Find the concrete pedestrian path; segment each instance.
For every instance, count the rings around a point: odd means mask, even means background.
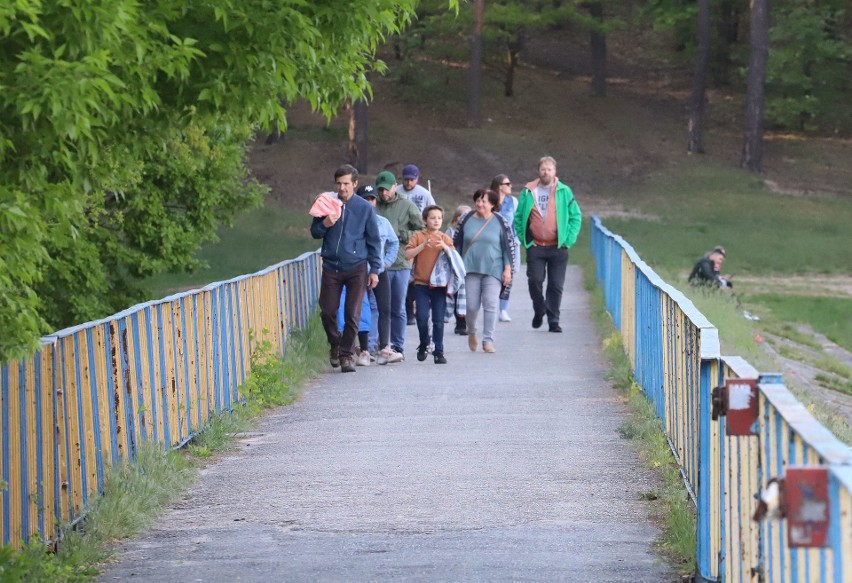
[[[616,429],[627,419],[626,409],[605,379],[606,370],[579,268],[570,266],[562,310],[563,335],[531,328],[532,311],[524,275],[520,273],[511,304],[512,323],[498,323],[494,355],[468,351],[466,337],[455,336],[449,323],[445,345],[448,365],[416,361],[417,327],[408,327],[405,364],[359,368],[355,374],[327,373],[310,385],[299,402],[267,416],[254,434],[241,442],[240,450],[206,469],[188,497],[171,509],[151,531],[123,545],[115,563],[108,566],[99,581],[205,582],[350,581],[481,581],[662,582],[675,580],[650,547],[660,531],[648,519],[641,493],[655,488],[654,481]]]

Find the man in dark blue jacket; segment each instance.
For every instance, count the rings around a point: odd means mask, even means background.
[[[313,219],[310,232],[315,239],[323,239],[321,254],[323,265],[319,302],[322,323],[330,346],[330,362],[333,368],[341,367],[342,372],[355,372],[353,357],[364,295],[367,289],[373,289],[378,283],[378,274],[381,268],[381,245],[375,211],[372,205],[364,199],[353,195],[357,187],[358,171],[352,165],[343,165],[335,171],[336,196],[343,203],[339,215],[331,214]],[[346,292],[344,311],[345,320],[342,335],[338,330],[337,315],[343,288]]]

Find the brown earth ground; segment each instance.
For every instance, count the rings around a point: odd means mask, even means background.
[[[448,210],[467,200],[475,189],[488,183],[496,173],[506,173],[514,180],[515,190],[534,177],[537,160],[545,153],[557,158],[559,179],[571,185],[585,215],[630,217],[654,220],[631,207],[630,186],[689,157],[685,153],[690,66],[667,64],[655,67],[637,61],[636,36],[616,32],[608,38],[610,81],[605,99],[590,96],[587,47],[565,43],[565,35],[539,37],[526,48],[524,65],[517,71],[514,98],[503,98],[500,75],[491,69],[485,72],[482,128],[466,128],[465,69],[460,65],[421,61],[413,81],[401,82],[394,73],[401,65],[386,54],[390,75],[372,77],[374,96],[369,109],[369,169],[360,182],[372,182],[377,172],[392,168],[398,175],[403,164],[415,163],[421,168],[421,184],[430,186],[436,200]],[[348,161],[346,113],[328,122],[300,102],[288,110],[289,128],[280,141],[269,145],[261,135],[250,152],[254,176],[271,187],[271,198],[300,212],[308,208],[316,193],[332,188],[332,169]],[[769,133],[766,140],[764,180],[770,189],[787,196],[852,198],[852,140],[835,138],[805,138]],[[711,91],[705,145],[707,159],[736,168],[742,146],[741,119],[743,107],[738,98]],[[766,347],[788,372],[815,395],[837,406],[852,423],[852,397],[824,389],[814,378],[820,371],[807,364],[784,358],[767,342]],[[818,279],[781,278],[777,289],[801,290],[842,297],[852,296],[852,276],[832,276]],[[852,363],[851,354],[833,345],[841,362]]]

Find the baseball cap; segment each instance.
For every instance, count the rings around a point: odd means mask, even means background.
[[[394,175],[389,171],[381,171],[376,177],[376,185],[375,185],[377,189],[389,189],[393,187],[396,183],[396,179]]]
[[[356,194],[361,197],[366,199],[369,198],[377,198],[376,189],[371,185],[367,184],[361,186],[356,190]]]
[[[418,178],[420,174],[419,170],[417,166],[413,164],[408,164],[403,168],[402,175],[403,179],[411,179]]]

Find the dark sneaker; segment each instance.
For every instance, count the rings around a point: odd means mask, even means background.
[[[409,316],[407,319],[407,325],[410,326],[416,325],[416,317],[413,316]]]
[[[443,353],[434,353],[434,363],[437,364],[446,364],[447,362],[446,358],[444,357]]]
[[[330,349],[329,362],[333,368],[338,368],[340,365],[339,351],[339,347],[333,345]]]
[[[348,372],[355,372],[356,370],[355,366],[351,357],[340,357],[340,364],[341,372],[347,373]]]
[[[550,324],[549,325],[549,332],[558,333],[562,333],[563,331],[561,327],[560,327],[558,323],[552,323]]]
[[[454,332],[456,335],[460,335],[464,336],[468,335],[468,333],[465,326],[460,328],[455,328]]]
[[[532,326],[535,330],[536,329],[540,328],[543,322],[544,317],[544,313],[536,313],[532,321]]]
[[[428,346],[422,345],[421,344],[418,348],[417,353],[417,360],[422,362],[426,359],[428,352]]]

